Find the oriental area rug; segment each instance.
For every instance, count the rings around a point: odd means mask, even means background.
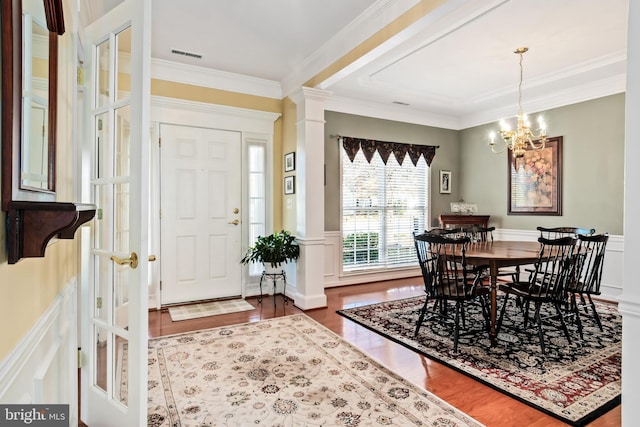
[[[338,311],[342,316],[432,359],[442,363],[529,405],[572,425],[584,425],[620,403],[621,383],[621,318],[614,305],[597,304],[604,331],[600,331],[592,317],[581,316],[585,338],[581,341],[574,324],[568,323],[573,342],[570,346],[561,329],[548,325],[544,325],[546,354],[542,355],[536,329],[522,330],[523,318],[520,310],[514,304],[508,307],[496,346],[491,347],[486,330],[459,337],[458,353],[453,353],[452,329],[434,321],[425,321],[420,330],[418,336],[414,337],[415,325],[425,297],[413,297],[406,299],[362,306]],[[483,325],[480,305],[470,304],[466,306],[466,324]]]
[[[318,426],[481,426],[478,422],[448,404],[434,395],[398,376],[326,328],[305,315],[292,315],[264,321],[211,329],[149,340],[149,378],[148,426]]]

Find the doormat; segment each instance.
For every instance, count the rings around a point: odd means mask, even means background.
[[[583,318],[584,340],[580,340],[572,324],[570,329],[574,338],[570,346],[561,330],[545,328],[546,355],[542,355],[537,336],[519,327],[524,321],[515,305],[508,308],[511,321],[506,318],[498,338],[498,345],[491,348],[487,332],[460,337],[458,353],[454,353],[450,328],[445,328],[438,322],[424,323],[417,337],[414,336],[416,321],[424,302],[424,296],[405,299],[341,310],[337,313],[375,332],[430,358],[438,361],[531,406],[574,426],[583,426],[620,403],[621,385],[621,317],[614,305],[596,304],[604,327],[602,333],[592,318]],[[468,304],[465,310],[468,324],[479,324],[483,322],[481,311],[477,304]]]
[[[192,304],[176,306],[168,308],[172,321],[178,321],[198,318],[244,311],[253,310],[255,307],[243,299],[229,299],[231,300],[212,301],[212,302]]]

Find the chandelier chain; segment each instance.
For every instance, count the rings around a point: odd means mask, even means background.
[[[523,72],[523,52],[519,53],[520,58],[519,62],[520,72],[520,77],[518,91],[519,91],[518,102],[518,112],[521,116],[522,112],[522,94]]]

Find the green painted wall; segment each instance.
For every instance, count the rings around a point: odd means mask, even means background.
[[[487,145],[489,131],[500,128],[497,123],[466,129],[460,132],[460,154],[459,171],[460,195],[465,201],[478,203],[479,213],[491,215],[490,223],[498,228],[531,230],[538,226],[573,226],[594,228],[599,232],[608,232],[615,235],[623,235],[624,130],[624,94],[618,94],[543,112],[549,136],[563,136],[562,216],[536,216],[507,215],[507,153],[493,154]]]
[[[334,135],[340,135],[417,144],[422,143],[440,146],[431,167],[431,207],[432,225],[436,227],[438,214],[450,212],[449,203],[460,200],[478,203],[479,214],[491,215],[490,223],[498,228],[532,230],[537,226],[574,226],[590,228],[616,235],[623,235],[624,115],[624,94],[618,94],[543,112],[550,136],[563,136],[562,216],[520,215],[507,215],[507,153],[493,154],[487,145],[489,131],[499,129],[497,123],[456,131],[326,111],[325,152],[326,174],[325,201],[325,231],[336,231],[340,229],[340,187],[339,146]],[[439,194],[438,178],[440,170],[452,170],[452,194]]]
[[[342,148],[337,141],[336,135],[412,144],[439,145],[434,159],[431,165],[431,209],[432,224],[437,223],[437,216],[446,208],[448,212],[449,202],[458,200],[459,196],[458,173],[459,155],[458,151],[459,141],[459,132],[451,130],[418,125],[334,112],[325,111],[325,153],[326,175],[325,198],[325,231],[340,231],[340,152]],[[452,170],[452,194],[439,194],[439,169]]]

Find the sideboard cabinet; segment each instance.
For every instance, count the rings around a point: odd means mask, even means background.
[[[476,215],[454,214],[443,214],[439,216],[440,229],[441,228],[447,229],[451,228],[455,228],[473,225],[477,225],[487,228],[490,216],[491,215]]]

